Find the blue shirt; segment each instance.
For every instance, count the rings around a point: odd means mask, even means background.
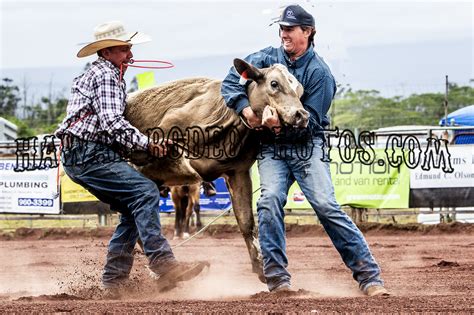
[[[250,55],[245,58],[247,62],[259,68],[265,68],[277,63],[284,64],[303,86],[304,90],[301,100],[304,107],[310,114],[308,127],[312,132],[322,129],[327,126],[330,122],[327,114],[336,91],[336,86],[334,78],[325,62],[315,52],[312,44],[304,54],[294,61],[290,61],[290,59],[282,47],[278,48],[268,47]],[[249,105],[248,98],[246,92],[246,86],[239,84],[240,75],[236,71],[233,66],[222,83],[221,89],[221,93],[225,100],[227,106],[233,109],[240,114],[243,109]]]

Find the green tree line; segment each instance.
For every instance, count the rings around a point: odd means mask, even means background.
[[[340,87],[331,108],[332,124],[342,129],[347,129],[372,130],[384,127],[403,125],[438,125],[439,121],[445,114],[445,93],[431,93],[413,94],[407,97],[383,97],[377,90],[363,90],[353,91],[349,88]],[[450,83],[448,90],[448,112],[452,112],[463,107],[474,104],[474,88],[470,86],[460,86],[454,83]]]
[[[7,78],[3,78],[0,85],[0,117],[4,117],[18,126],[18,137],[28,137],[40,134],[52,134],[66,115],[67,99],[63,97],[52,99],[48,97],[42,97],[39,102],[31,104],[23,104],[23,100],[20,94],[20,89],[15,85],[11,79]]]
[[[338,91],[330,111],[332,124],[342,129],[350,129],[369,130],[398,125],[437,125],[439,121],[444,115],[444,93],[433,93],[413,94],[407,97],[384,97],[376,90],[353,90],[347,87],[339,87]],[[67,99],[63,97],[52,99],[44,96],[38,103],[21,105],[23,101],[21,96],[20,89],[11,79],[3,78],[0,85],[0,116],[10,120],[18,126],[18,137],[25,137],[40,134],[52,134],[58,125],[64,118],[66,113]],[[463,107],[474,104],[474,88],[470,86],[460,86],[451,82],[448,95],[449,105],[448,110],[451,112]]]

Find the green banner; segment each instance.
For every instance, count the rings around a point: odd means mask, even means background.
[[[409,202],[409,169],[403,164],[397,168],[390,166],[383,149],[375,149],[375,162],[369,165],[365,165],[359,162],[356,157],[353,162],[349,163],[342,162],[337,150],[332,150],[330,166],[332,179],[335,189],[336,198],[339,204],[362,208],[408,208]],[[289,190],[287,202],[285,208],[292,209],[311,209],[310,205],[297,183],[294,183]],[[251,170],[253,186],[255,190],[260,184],[257,166],[256,163]],[[256,209],[256,202],[260,195],[260,191],[254,195],[253,205]],[[395,156],[401,154],[396,152]]]
[[[154,72],[150,71],[146,72],[144,72],[140,74],[137,74],[136,77],[138,85],[138,89],[141,90],[146,88],[155,86],[156,85],[155,81]]]
[[[375,149],[375,161],[368,165],[361,164],[357,159],[350,163],[343,163],[336,153],[331,164],[331,172],[337,200],[341,205],[348,205],[363,208],[408,208],[409,202],[409,170],[403,163],[397,168],[393,167],[388,163],[386,155],[383,149]],[[399,152],[395,152],[395,157],[402,154]]]

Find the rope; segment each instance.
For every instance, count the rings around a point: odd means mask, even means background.
[[[173,68],[174,64],[168,61],[158,60],[138,60],[130,59],[130,61],[127,65],[126,63],[125,66],[130,67],[140,68],[151,69],[164,69]],[[163,64],[160,66],[144,66],[134,65],[134,63],[148,63]],[[124,64],[120,64],[120,74],[119,78],[120,78],[119,82],[121,82],[123,78],[123,68]],[[132,37],[136,35],[136,34],[132,36]]]
[[[59,145],[59,148],[57,154],[57,168],[56,181],[57,191],[55,195],[54,194],[55,199],[60,196],[60,173],[61,159],[62,145],[63,147],[62,140]]]
[[[197,236],[202,233],[212,224],[220,218],[231,211],[232,209],[233,211],[233,207],[231,207],[227,210],[226,210],[217,216],[203,227],[198,231],[187,239],[171,247],[173,249],[174,249],[181,246],[185,244]],[[256,190],[252,192],[252,196],[258,191],[261,189],[259,188],[256,189]]]
[[[168,61],[158,60],[137,60],[131,59],[129,64],[126,66],[138,68],[157,69],[164,69],[173,68],[174,66],[174,64]],[[144,66],[134,65],[134,63],[151,63],[162,64],[162,66]]]

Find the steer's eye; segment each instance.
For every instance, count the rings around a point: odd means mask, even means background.
[[[278,82],[276,81],[271,81],[271,87],[273,88],[277,88],[278,86]]]

